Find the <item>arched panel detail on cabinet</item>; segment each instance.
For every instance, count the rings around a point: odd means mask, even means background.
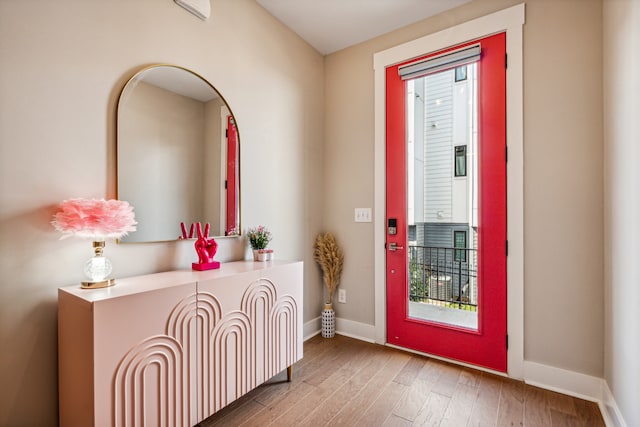
[[[251,368],[254,352],[250,338],[251,322],[249,318],[245,313],[238,311],[232,311],[223,317],[220,323],[214,329],[209,340],[210,351],[213,356],[211,360],[213,364],[212,371],[213,375],[209,375],[208,400],[214,412],[220,409],[249,391],[251,382],[249,378],[253,372]]]
[[[272,376],[271,360],[270,356],[273,342],[272,335],[272,330],[269,319],[270,314],[276,302],[277,293],[274,283],[266,279],[261,279],[254,282],[248,287],[243,296],[241,304],[241,309],[249,318],[251,322],[251,340],[254,350],[252,366],[253,370],[250,380],[252,388],[268,379]]]
[[[286,295],[280,298],[270,314],[270,319],[273,345],[270,353],[272,358],[272,369],[271,376],[290,366],[296,361],[298,353],[297,342],[298,327],[297,323],[298,309],[295,299],[288,295]]]
[[[153,424],[160,426],[185,426],[189,425],[187,412],[183,409],[188,406],[186,391],[183,382],[183,371],[184,367],[182,346],[174,338],[165,336],[155,336],[147,339],[130,349],[122,359],[115,373],[114,382],[114,401],[113,405],[115,426],[135,427]]]

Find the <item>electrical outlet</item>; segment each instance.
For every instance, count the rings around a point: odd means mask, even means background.
[[[339,289],[338,296],[338,302],[341,303],[346,303],[346,290],[342,289]]]

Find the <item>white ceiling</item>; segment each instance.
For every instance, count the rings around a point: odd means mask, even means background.
[[[193,73],[171,66],[157,66],[145,70],[137,76],[137,79],[183,96],[195,99],[201,102],[207,102],[218,97],[218,93],[205,81]]]
[[[472,0],[256,0],[262,7],[305,40],[322,54],[328,54],[375,37],[461,5]]]

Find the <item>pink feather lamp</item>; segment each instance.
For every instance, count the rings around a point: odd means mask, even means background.
[[[72,236],[84,238],[89,238],[93,239],[94,256],[85,262],[84,271],[89,280],[82,282],[82,288],[99,288],[115,285],[115,280],[109,277],[112,271],[112,265],[110,260],[102,255],[105,244],[105,240],[109,238],[118,239],[135,230],[136,223],[132,207],[127,201],[96,199],[85,199],[77,198],[63,201],[60,205],[59,210],[54,216],[52,223],[55,229],[63,233],[62,239]]]

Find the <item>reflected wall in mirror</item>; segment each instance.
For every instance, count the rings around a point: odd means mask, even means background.
[[[136,231],[123,238],[121,242],[150,242],[175,240],[182,237],[180,223],[185,222],[188,231],[193,222],[210,223],[212,236],[239,235],[239,201],[240,197],[239,162],[239,137],[235,120],[228,105],[218,91],[207,81],[195,73],[182,67],[167,65],[155,65],[139,71],[125,85],[120,95],[117,112],[117,191],[119,199],[128,201],[134,208],[138,225]]]

